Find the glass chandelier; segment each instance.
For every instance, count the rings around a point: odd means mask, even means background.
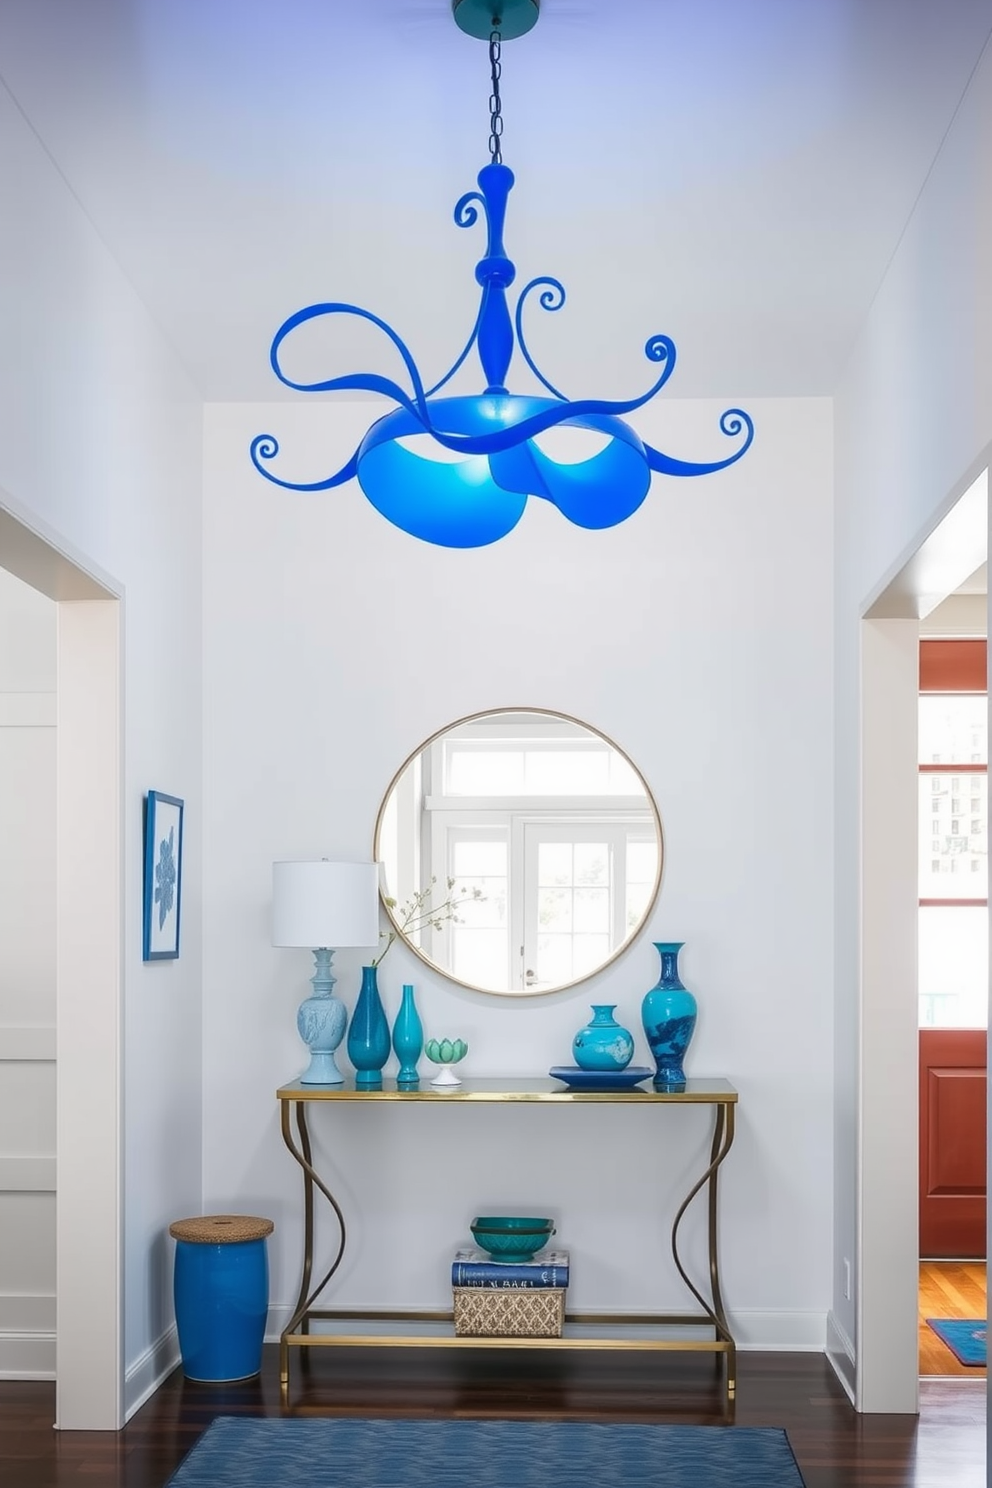
[[[515,177],[502,160],[501,43],[529,31],[539,16],[539,0],[453,0],[454,19],[464,32],[488,41],[491,74],[489,160],[477,177],[479,190],[463,194],[454,208],[455,225],[466,229],[485,217],[487,250],[474,271],[482,295],[475,324],[465,346],[445,376],[428,388],[409,349],[391,326],[367,309],[344,302],[317,303],[295,312],[278,328],[270,349],[271,368],[283,385],[300,392],[360,391],[386,396],[397,406],[372,424],[350,459],[332,475],[309,483],[283,480],[268,465],[280,453],[276,437],[262,433],[251,441],[250,456],[255,468],[272,483],[293,491],[317,493],[356,479],[372,505],[395,526],[424,541],[451,548],[481,547],[501,539],[518,524],[530,495],[550,501],[570,522],[591,530],[621,524],[640,507],[650,487],[652,471],[677,478],[710,474],[736,463],[751,446],[753,420],[742,409],[728,408],[719,419],[720,431],[738,442],[732,453],[717,461],[695,463],[675,458],[645,443],[621,417],[645,405],[666,385],[674,369],[677,349],[669,336],[656,333],[645,344],[645,357],[660,370],[646,393],[628,400],[570,399],[542,373],[527,346],[523,322],[525,307],[534,293],[544,311],[559,311],[565,303],[565,287],[550,275],[533,278],[520,290],[512,314],[506,295],[517,273],[502,244],[507,202]],[[308,382],[294,381],[280,365],[283,345],[297,327],[336,314],[359,317],[377,327],[398,350],[409,378],[409,387],[372,371]],[[591,432],[602,446],[590,458],[570,463],[556,461],[538,442],[543,433],[561,427]],[[486,386],[476,395],[438,396],[475,349]],[[505,382],[516,350],[547,395],[511,393]],[[415,437],[427,435],[438,448],[436,459],[422,454]]]

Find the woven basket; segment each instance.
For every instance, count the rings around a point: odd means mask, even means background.
[[[565,1288],[523,1288],[503,1289],[454,1287],[453,1292],[453,1313],[456,1336],[531,1337],[561,1337],[564,1318]]]

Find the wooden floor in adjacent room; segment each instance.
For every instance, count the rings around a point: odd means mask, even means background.
[[[986,1367],[963,1365],[948,1347],[926,1323],[926,1318],[985,1318],[987,1305],[986,1266],[985,1261],[959,1261],[929,1260],[920,1262],[919,1323],[920,1377],[941,1376],[960,1376],[985,1379]]]
[[[722,1385],[711,1358],[702,1354],[453,1352],[382,1349],[336,1355],[312,1350],[307,1363],[293,1358],[290,1414],[578,1420],[727,1424]],[[985,1488],[985,1380],[924,1380],[921,1416],[858,1416],[822,1355],[814,1354],[740,1354],[736,1424],[785,1427],[809,1488]],[[281,1415],[276,1345],[265,1345],[262,1377],[239,1385],[194,1385],[176,1371],[120,1433],[53,1432],[54,1386],[48,1383],[0,1382],[0,1483],[11,1488],[159,1488],[215,1415]]]

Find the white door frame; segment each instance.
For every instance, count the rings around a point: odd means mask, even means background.
[[[0,565],[58,603],[56,1084],[57,1096],[56,1297],[56,1426],[62,1429],[119,1429],[123,1423],[122,1013],[123,1002],[122,813],[123,749],[122,672],[122,587],[0,493]]]
[[[919,1249],[918,1244],[918,1023],[916,978],[918,757],[917,750],[919,621],[985,561],[989,546],[988,482],[979,480],[992,452],[987,451],[944,505],[937,521],[864,606],[860,626],[860,958],[857,1196],[857,1253],[855,1405],[861,1412],[916,1412],[919,1399],[918,1328]]]
[[[856,1407],[863,1411],[918,1411],[918,1109],[917,916],[919,891],[917,858],[919,621],[915,618],[861,621],[861,878],[859,1136],[857,1158],[857,1234],[859,1281],[856,1294]]]

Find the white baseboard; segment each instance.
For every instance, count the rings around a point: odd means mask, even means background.
[[[728,1312],[728,1321],[739,1350],[748,1351],[783,1351],[824,1352],[826,1340],[826,1315],[820,1311],[788,1310],[742,1310]]]
[[[124,1388],[124,1418],[125,1424],[133,1415],[152,1395],[181,1360],[176,1326],[174,1324],[126,1370]]]
[[[286,1327],[293,1313],[294,1309],[292,1305],[288,1304],[270,1304],[268,1311],[264,1338],[266,1343],[275,1343],[279,1342],[282,1330]],[[325,1305],[322,1301],[320,1305]]]
[[[827,1316],[827,1334],[826,1353],[828,1361],[853,1404],[856,1400],[856,1356],[853,1344],[838,1321],[832,1310]]]

